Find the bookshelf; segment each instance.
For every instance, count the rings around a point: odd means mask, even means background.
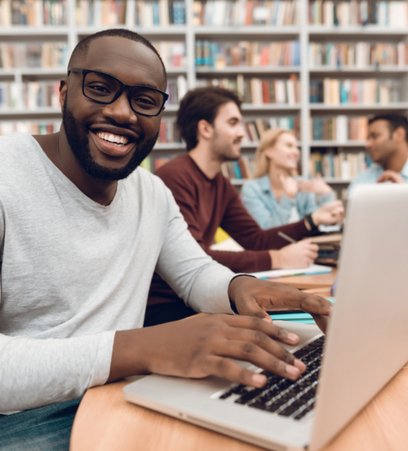
[[[156,158],[164,160],[184,151],[174,126],[177,103],[187,89],[214,84],[238,90],[244,99],[242,108],[247,134],[242,147],[244,156],[251,157],[257,145],[259,134],[264,127],[277,126],[294,128],[298,135],[301,151],[300,176],[306,178],[333,157],[340,157],[343,171],[325,172],[324,179],[339,191],[346,187],[356,170],[350,166],[356,160],[361,165],[365,139],[364,117],[385,111],[408,112],[408,9],[407,1],[346,0],[288,0],[256,2],[252,0],[143,0],[0,0],[0,134],[16,130],[47,132],[58,129],[61,115],[57,99],[57,81],[65,74],[68,57],[78,41],[85,36],[104,28],[125,27],[136,31],[147,37],[158,49],[168,69],[170,102],[166,105],[159,140],[149,160],[152,170]],[[243,180],[233,180],[239,188]]]

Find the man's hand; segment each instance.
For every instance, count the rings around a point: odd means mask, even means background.
[[[313,222],[317,226],[321,224],[335,224],[344,220],[344,207],[342,202],[338,200],[335,201],[329,202],[325,204],[317,210],[311,214]]]
[[[304,181],[300,181],[298,184],[298,188],[299,192],[312,192],[316,194],[324,195],[329,194],[334,190],[327,184],[326,184],[322,178],[320,172],[315,179]]]
[[[398,173],[394,171],[390,170],[387,170],[382,173],[382,175],[377,179],[377,183],[391,182],[394,183],[406,183],[402,176]]]
[[[288,269],[305,268],[311,265],[318,255],[318,244],[313,244],[311,239],[306,239],[284,247],[279,250],[271,250],[269,251],[272,263],[272,269]]]
[[[292,380],[296,380],[306,368],[304,364],[281,346],[279,342],[295,345],[299,340],[298,336],[274,325],[271,320],[265,321],[256,316],[247,316],[216,314],[208,314],[146,328],[116,332],[112,357],[110,376],[108,382],[131,375],[152,373],[182,377],[201,378],[211,375],[226,378],[234,382],[262,388],[266,381],[265,376],[241,367],[231,359],[251,362],[257,366]],[[240,283],[233,283],[232,295],[236,296],[234,287],[248,289]],[[256,283],[248,286],[249,290],[256,287]],[[242,301],[238,300],[240,307],[247,297]],[[251,299],[251,293],[247,294]]]
[[[302,292],[288,285],[269,281],[260,280],[253,277],[244,276],[240,276],[233,279],[229,287],[229,294],[230,298],[235,304],[237,311],[242,315],[247,315],[260,318],[267,321],[272,321],[270,317],[266,312],[269,311],[285,309],[300,309],[312,315],[318,325],[322,331],[326,330],[331,307],[332,303],[320,296]]]

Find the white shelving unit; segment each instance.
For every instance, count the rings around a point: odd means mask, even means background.
[[[312,150],[324,153],[327,148],[342,148],[346,153],[364,150],[364,141],[314,141],[310,135],[311,118],[318,116],[333,116],[342,115],[351,116],[370,115],[388,111],[408,113],[408,66],[397,65],[361,67],[310,67],[308,55],[309,42],[408,42],[408,27],[400,28],[371,25],[361,26],[334,27],[308,24],[308,0],[299,0],[299,24],[277,27],[265,25],[223,26],[193,25],[193,0],[185,0],[185,25],[150,26],[143,28],[135,26],[135,7],[138,0],[126,0],[126,23],[117,26],[131,29],[138,32],[152,41],[184,41],[186,50],[185,67],[168,68],[169,80],[184,74],[189,89],[194,88],[199,80],[234,77],[240,74],[247,78],[284,78],[295,73],[300,81],[301,102],[294,105],[280,104],[242,104],[244,119],[251,119],[295,115],[300,118],[301,168],[301,177],[309,177],[309,160]],[[254,67],[240,66],[217,68],[195,66],[195,44],[197,40],[232,41],[299,41],[301,60],[300,66],[269,67]],[[309,102],[309,85],[311,81],[326,78],[352,78],[395,79],[400,84],[399,102],[386,104],[346,104],[332,105]],[[66,0],[67,25],[19,26],[0,26],[0,43],[9,43],[39,41],[66,42],[69,55],[78,41],[85,36],[105,28],[113,28],[108,25],[80,26],[76,24],[76,0]],[[66,72],[65,68],[23,68],[0,69],[0,82],[9,81],[20,83],[26,81],[59,80]],[[45,107],[36,109],[0,107],[0,122],[32,120],[57,120],[61,116],[59,108]],[[179,143],[157,144],[154,154],[182,153],[183,145]],[[178,105],[171,104],[166,106],[163,118],[174,118]],[[328,178],[328,182],[339,186],[348,184],[350,179]],[[243,144],[243,152],[247,154],[254,152],[257,142]],[[95,7],[99,8],[102,1],[110,0],[94,0]],[[239,187],[240,181],[234,181]]]

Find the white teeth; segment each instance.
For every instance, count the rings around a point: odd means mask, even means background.
[[[124,136],[111,134],[103,132],[97,132],[96,135],[100,138],[111,143],[125,145],[129,142],[128,141],[127,137]]]

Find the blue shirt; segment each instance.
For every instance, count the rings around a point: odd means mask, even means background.
[[[299,191],[293,199],[284,194],[279,201],[272,190],[268,175],[246,182],[241,189],[242,199],[244,204],[248,211],[257,222],[261,228],[266,229],[273,227],[277,227],[288,223],[294,206],[298,213],[300,219],[313,212],[325,203],[335,199],[335,194],[331,193],[317,196],[315,193],[310,192],[304,193]]]
[[[371,163],[370,167],[356,177],[350,184],[348,188],[347,194],[348,198],[353,188],[359,184],[376,183],[378,179],[383,173],[386,170],[380,165],[375,163]],[[400,174],[407,183],[408,181],[408,159],[401,171]]]

